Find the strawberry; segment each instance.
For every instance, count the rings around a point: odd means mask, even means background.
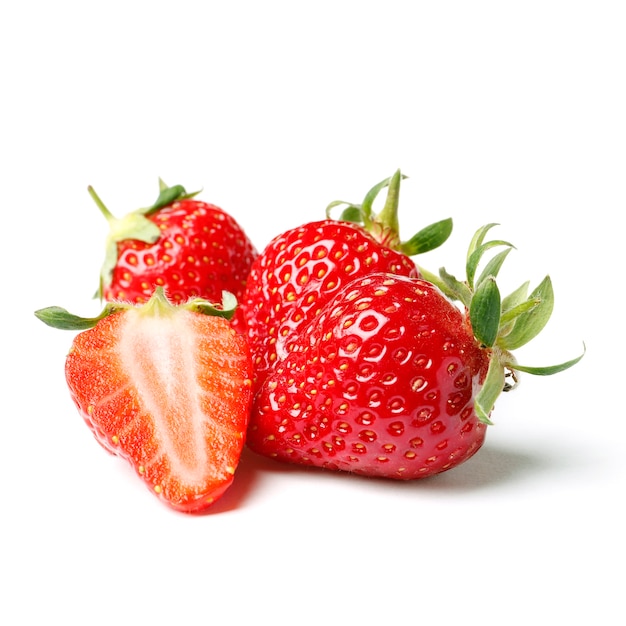
[[[385,272],[412,277],[419,277],[419,271],[411,256],[431,250],[442,244],[449,237],[453,221],[446,219],[423,229],[408,241],[400,242],[397,216],[401,175],[398,170],[392,177],[381,182],[370,190],[361,205],[338,202],[331,203],[327,210],[327,219],[307,223],[276,236],[254,261],[240,306],[251,348],[255,370],[255,390],[259,388],[275,362],[283,358],[290,350],[290,342],[298,336],[299,330],[317,316],[325,302],[332,298],[351,280],[376,272]],[[378,194],[384,187],[388,187],[386,202],[379,215],[373,215],[372,206]],[[330,219],[330,210],[341,204],[349,204],[341,219]]]
[[[199,297],[218,302],[224,289],[240,299],[252,262],[258,253],[244,231],[234,218],[217,206],[195,199],[196,193],[188,194],[180,184],[169,188],[160,180],[160,195],[152,206],[134,211],[119,219],[112,215],[92,188],[88,188],[90,194],[108,221],[110,229],[107,239],[106,256],[101,271],[99,295],[107,301],[128,301],[134,303],[147,302],[156,286],[164,286],[169,298],[176,303],[183,302],[192,297]]]
[[[519,371],[542,375],[553,374],[573,366],[581,357],[557,366],[535,368],[518,365],[510,352],[528,342],[540,332],[552,312],[553,294],[549,276],[527,297],[527,284],[506,298],[501,300],[495,278],[511,246],[505,242],[482,242],[491,225],[477,232],[468,255],[468,280],[462,284],[443,270],[440,278],[431,277],[441,288],[427,280],[388,273],[375,273],[349,282],[322,305],[316,317],[300,327],[286,356],[275,364],[256,397],[248,435],[248,445],[253,451],[282,461],[387,478],[408,480],[429,476],[456,467],[477,452],[483,444],[494,404],[500,392],[514,386]],[[477,265],[484,253],[496,244],[507,248],[492,259],[478,279],[474,279]]]
[[[232,483],[244,443],[251,402],[251,361],[245,338],[236,332],[225,318],[229,300],[225,297],[224,309],[218,310],[205,300],[197,298],[175,306],[165,296],[160,286],[146,304],[108,303],[97,318],[79,318],[58,307],[51,307],[35,312],[38,318],[53,327],[81,331],[75,338],[66,360],[65,373],[71,395],[79,411],[98,441],[106,450],[127,460],[152,492],[175,510],[192,513],[204,510],[217,500]]]

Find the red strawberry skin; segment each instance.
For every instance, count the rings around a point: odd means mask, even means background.
[[[415,263],[407,256],[377,241],[361,226],[345,221],[324,220],[305,224],[275,237],[253,263],[240,306],[252,352],[255,371],[255,389],[259,388],[274,363],[288,353],[290,341],[297,337],[300,329],[316,317],[325,302],[334,297],[351,280],[375,272],[386,272],[413,277],[419,276]]]
[[[266,379],[256,399],[248,440],[249,447],[260,454],[284,461],[365,475],[404,480],[426,477],[452,468],[472,456],[483,444],[486,426],[475,415],[473,400],[486,375],[490,358],[489,351],[478,346],[465,315],[430,283],[419,279],[379,273],[351,282],[326,303],[314,321],[301,327],[288,355]]]
[[[100,320],[96,326],[77,335],[66,361],[66,377],[73,400],[98,441],[106,450],[127,460],[152,492],[175,510],[191,513],[203,511],[221,497],[232,483],[244,443],[251,403],[251,362],[245,339],[231,328],[226,319],[170,306],[153,315],[143,310],[147,307],[135,307],[112,314]]]
[[[106,301],[126,301],[136,303],[146,302],[153,293],[155,286],[164,286],[169,299],[175,302],[183,302],[192,297],[201,297],[214,302],[221,302],[223,290],[230,291],[240,300],[252,264],[257,255],[256,249],[242,228],[232,216],[217,206],[194,199],[185,199],[174,202],[147,217],[161,229],[161,237],[152,245],[132,238],[117,242],[118,259],[109,282],[103,285],[103,294]]]

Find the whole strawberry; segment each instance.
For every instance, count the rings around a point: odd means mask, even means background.
[[[97,318],[79,318],[58,307],[52,307],[35,312],[37,317],[52,327],[82,331],[75,337],[66,361],[65,372],[71,395],[79,411],[98,441],[108,451],[127,460],[153,493],[175,510],[191,513],[203,511],[219,499],[232,483],[244,444],[251,403],[251,360],[245,339],[232,328],[226,318],[235,302],[225,301],[223,309],[216,309],[207,300],[193,299],[176,306],[169,302],[159,286],[147,304],[108,303]]]
[[[200,297],[212,301],[219,301],[223,290],[233,293],[237,298],[241,297],[249,271],[257,253],[252,243],[242,228],[233,217],[217,206],[195,199],[196,193],[188,194],[180,184],[169,188],[160,180],[160,194],[152,206],[134,211],[119,219],[112,215],[90,186],[88,190],[110,225],[105,259],[101,271],[99,295],[107,301],[147,302],[157,285],[164,287],[169,298],[175,303],[183,302],[192,297]]]
[[[442,244],[449,236],[452,229],[452,221],[447,219],[425,228],[405,243],[400,241],[397,215],[401,174],[398,170],[392,177],[381,182],[370,190],[361,205],[350,204],[339,220],[329,219],[307,223],[276,236],[256,259],[252,266],[240,307],[252,353],[255,371],[255,389],[259,388],[276,361],[285,357],[290,352],[290,343],[299,336],[299,330],[316,318],[324,304],[338,293],[351,280],[377,272],[385,272],[412,277],[419,277],[419,271],[411,256],[431,250]],[[373,215],[372,206],[377,196],[384,187],[388,187],[386,202],[379,215]],[[326,214],[335,206],[348,203],[332,202]]]
[[[380,272],[351,281],[322,306],[317,318],[300,327],[287,355],[273,367],[256,398],[247,441],[250,449],[277,460],[394,479],[415,479],[439,473],[459,465],[477,452],[483,443],[491,411],[500,392],[514,386],[517,371],[546,375],[565,370],[582,357],[554,367],[532,368],[517,365],[510,351],[530,341],[542,329],[552,312],[553,296],[550,281],[547,277],[531,295],[526,294],[527,284],[502,301],[494,278],[511,246],[503,242],[482,242],[489,225],[477,233],[468,256],[468,282],[461,283],[443,271],[442,288],[463,303],[460,308],[435,285],[426,280]],[[491,261],[475,282],[476,265],[485,251],[497,243],[508,247]]]

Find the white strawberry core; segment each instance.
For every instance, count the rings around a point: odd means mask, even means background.
[[[198,381],[197,360],[197,344],[198,334],[185,311],[180,311],[174,314],[146,316],[133,310],[128,312],[119,343],[120,358],[132,385],[136,388],[140,403],[153,421],[155,437],[160,446],[156,459],[163,456],[168,460],[172,474],[187,484],[202,483],[207,479],[207,472],[212,466],[207,457],[205,442],[207,417],[202,410],[200,399],[204,392]]]

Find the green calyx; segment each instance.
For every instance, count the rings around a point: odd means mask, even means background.
[[[141,241],[150,244],[155,243],[161,235],[160,229],[148,217],[153,214],[177,201],[193,197],[200,192],[187,193],[183,186],[177,185],[169,187],[159,178],[159,194],[156,200],[152,205],[133,211],[121,218],[117,218],[111,213],[91,186],[88,187],[88,192],[106,219],[109,225],[109,231],[106,241],[106,252],[100,275],[100,283],[97,295],[101,300],[103,296],[104,286],[109,284],[118,258],[118,243],[129,239]]]
[[[496,225],[492,223],[479,228],[472,239],[467,253],[465,281],[459,281],[442,267],[438,276],[419,268],[425,279],[438,286],[448,297],[461,303],[468,312],[470,322],[475,338],[482,346],[491,350],[491,359],[486,379],[475,401],[475,409],[480,421],[490,424],[489,416],[501,391],[513,388],[517,381],[516,372],[524,372],[536,375],[550,375],[566,370],[580,361],[584,354],[563,363],[551,366],[532,367],[518,364],[513,356],[512,351],[528,343],[542,331],[550,318],[554,305],[554,295],[550,277],[546,276],[530,294],[528,281],[506,297],[502,297],[496,280],[503,263],[514,246],[508,242],[501,240],[484,241],[488,231]],[[479,273],[479,267],[486,252],[495,248],[503,248],[489,260]],[[512,378],[513,385],[506,381],[508,377]]]
[[[193,298],[182,304],[178,305],[172,304],[165,294],[163,287],[158,286],[147,303],[140,305],[135,305],[128,303],[107,303],[100,314],[91,318],[77,316],[58,306],[53,306],[35,311],[35,316],[47,325],[51,327],[63,330],[82,331],[92,328],[100,321],[112,314],[131,309],[139,309],[146,315],[159,315],[164,316],[173,314],[180,308],[207,315],[220,317],[230,320],[234,314],[237,304],[236,298],[231,292],[222,291],[222,302],[217,304],[201,298]]]
[[[361,204],[356,204],[339,200],[330,203],[326,210],[326,216],[330,219],[332,210],[340,206],[344,207],[339,219],[359,224],[379,242],[395,250],[402,252],[408,256],[413,256],[427,252],[440,246],[450,237],[453,225],[451,217],[429,225],[404,242],[400,238],[398,212],[401,181],[406,178],[398,169],[392,176],[382,181],[369,190]],[[374,214],[373,207],[374,202],[381,191],[387,187],[387,194],[384,206],[378,214]]]

